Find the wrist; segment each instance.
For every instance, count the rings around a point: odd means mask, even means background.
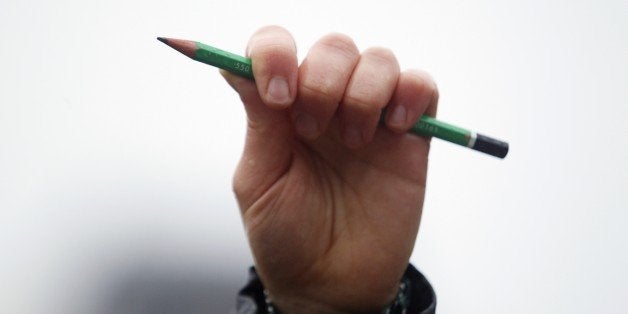
[[[271,314],[303,314],[318,313],[339,314],[352,313],[345,309],[335,308],[326,304],[314,302],[311,300],[303,300],[292,298],[279,298],[273,299],[266,290],[264,290],[266,313]]]
[[[284,314],[297,313],[367,313],[387,314],[404,313],[413,313],[434,314],[436,306],[436,297],[433,289],[427,279],[411,265],[408,266],[398,286],[398,293],[383,305],[378,307],[364,307],[358,308],[345,305],[333,306],[324,302],[313,302],[312,298],[304,299],[297,296],[279,295],[277,304],[271,295],[264,293],[264,287],[254,268],[250,267],[248,283],[240,290],[237,300],[238,313],[266,313],[275,314],[280,313]],[[268,305],[273,306],[274,313],[269,311]],[[366,303],[373,304],[372,300]]]
[[[330,304],[309,300],[290,298],[279,298],[278,300],[274,299],[266,292],[265,297],[266,312],[270,314],[312,314],[316,313],[339,314],[362,313],[371,313],[375,314],[386,313],[395,313],[393,312],[386,312],[386,310],[392,307],[391,305],[393,301],[387,302],[382,305],[380,303],[364,304],[356,304],[352,303],[342,304]],[[390,300],[397,299],[394,295]]]
[[[334,304],[321,302],[315,302],[312,297],[305,298],[301,298],[294,296],[282,296],[272,297],[267,289],[263,290],[266,312],[270,314],[286,314],[297,313],[301,314],[312,313],[328,313],[332,314],[351,313],[364,313],[387,314],[406,313],[410,303],[411,289],[411,282],[409,278],[405,277],[401,279],[394,291],[383,296],[374,296],[370,298],[362,298],[358,301],[347,298],[335,299]]]

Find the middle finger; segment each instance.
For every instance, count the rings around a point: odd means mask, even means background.
[[[372,48],[365,50],[352,74],[339,109],[339,117],[341,122],[342,138],[345,145],[351,148],[357,148],[371,141],[377,127],[382,108],[386,106],[392,96],[400,73],[399,65],[395,56],[390,50],[383,48]]]

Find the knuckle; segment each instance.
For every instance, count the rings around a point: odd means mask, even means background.
[[[288,33],[288,32],[284,27],[274,24],[268,24],[270,25],[265,25],[259,28],[255,33],[256,34],[264,33],[269,32],[283,32]]]
[[[382,106],[378,103],[374,101],[369,97],[361,97],[358,95],[347,95],[343,100],[344,106],[351,111],[360,113],[364,115],[370,115],[375,114],[379,112]]]
[[[384,47],[372,47],[367,49],[362,53],[363,57],[366,57],[385,64],[391,66],[398,68],[398,62],[396,57],[393,52],[389,49]]]
[[[270,25],[258,29],[251,37],[247,46],[247,55],[272,52],[278,50],[282,52],[292,53],[296,53],[296,47],[293,39],[290,33],[285,29],[279,26],[274,25]]]
[[[340,33],[331,33],[324,36],[317,42],[321,45],[331,49],[348,58],[353,58],[359,55],[359,52],[353,40],[348,36],[344,34]]]
[[[414,69],[406,70],[403,74],[414,83],[428,89],[433,90],[437,90],[437,86],[432,76],[427,72],[422,70]]]
[[[439,100],[440,93],[439,92],[437,88],[433,90],[432,97],[431,101],[432,100],[430,105],[434,107],[435,108],[437,107]]]
[[[256,42],[271,39],[286,38],[291,39],[292,37],[289,31],[282,27],[277,25],[268,25],[260,28],[251,36],[251,42]]]
[[[321,104],[332,104],[339,101],[338,93],[336,87],[328,82],[314,83],[305,81],[299,87],[299,93],[301,98],[305,99],[309,102],[315,102]]]
[[[257,46],[250,51],[251,57],[255,59],[261,59],[268,62],[271,62],[275,60],[280,60],[287,58],[297,58],[294,54],[294,50],[287,46],[281,43],[269,42],[269,43]]]
[[[438,86],[432,76],[428,72],[421,70],[412,69],[405,71],[405,74],[408,79],[413,81],[413,84],[417,86],[416,89],[421,90],[425,93],[430,95],[430,106],[436,106],[438,102],[439,96]]]

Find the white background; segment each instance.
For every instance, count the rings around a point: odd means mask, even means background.
[[[403,68],[424,68],[434,75],[441,91],[440,119],[510,141],[512,151],[504,161],[436,140],[433,144],[424,217],[412,262],[426,274],[437,291],[440,313],[622,313],[628,306],[626,287],[628,280],[628,145],[625,137],[628,130],[628,1],[323,1],[88,1],[68,0],[46,1],[2,0],[0,8],[0,312],[9,314],[62,313],[225,313],[234,303],[236,290],[243,284],[251,258],[229,182],[243,143],[245,116],[236,96],[213,68],[191,61],[154,39],[158,36],[193,39],[241,54],[249,37],[260,25],[281,24],[293,32],[302,58],[315,39],[333,30],[351,35],[361,49],[379,44],[395,51]]]

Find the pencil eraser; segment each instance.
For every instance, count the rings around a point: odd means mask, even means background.
[[[509,143],[495,139],[481,134],[477,134],[477,137],[475,143],[471,148],[475,150],[483,152],[496,157],[503,158],[507,155],[509,148]]]

